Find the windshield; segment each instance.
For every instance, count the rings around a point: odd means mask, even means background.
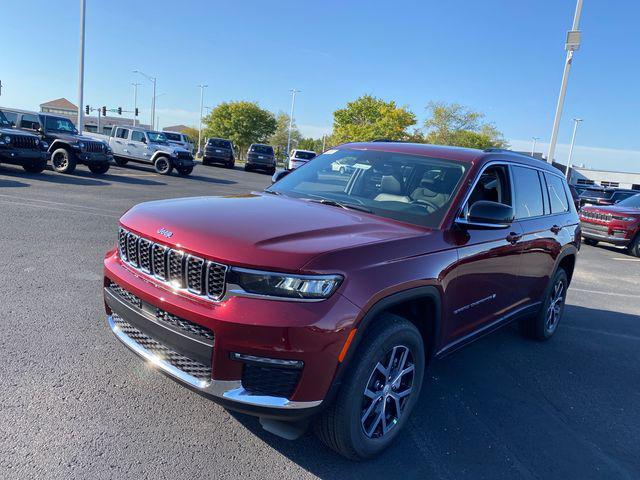
[[[208,144],[209,146],[217,148],[223,148],[230,149],[231,145],[229,141],[228,140],[214,139],[209,139]]]
[[[0,126],[2,127],[9,128],[12,126],[11,123],[6,117],[2,111],[0,111]]]
[[[640,209],[640,194],[637,194],[633,196],[621,201],[616,205],[625,207],[630,208]]]
[[[180,142],[182,141],[180,134],[173,133],[167,132],[163,132],[163,133],[168,140]]]
[[[57,117],[45,116],[45,129],[48,131],[53,131],[65,133],[71,133],[75,134],[77,131],[73,123],[69,120],[61,117]]]
[[[271,191],[307,200],[340,202],[343,206],[367,210],[376,215],[428,227],[437,227],[447,211],[465,171],[465,164],[452,161],[404,154],[363,150],[335,149],[318,156],[304,168],[295,170],[268,189]],[[350,164],[350,168],[343,167]]]
[[[295,158],[300,159],[309,160],[315,158],[316,154],[314,152],[302,151],[296,151],[295,154]]]
[[[593,189],[588,189],[584,191],[583,191],[580,196],[582,197],[597,198],[608,198],[611,196],[612,192],[608,191]]]
[[[165,143],[167,142],[167,138],[164,133],[158,132],[147,132],[147,136],[148,136],[150,141],[154,143]]]
[[[273,155],[274,154],[273,149],[271,146],[265,145],[252,145],[250,151],[254,153],[269,155]]]

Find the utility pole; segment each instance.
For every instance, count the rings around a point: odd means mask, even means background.
[[[84,66],[85,34],[85,14],[86,0],[80,0],[80,45],[79,68],[78,101],[78,107],[77,128],[80,133],[82,133],[84,125],[84,113],[83,108],[84,100],[83,96],[84,80]]]
[[[302,92],[299,90],[293,89],[289,91],[292,93],[292,100],[290,114],[288,134],[287,149],[287,156],[290,156],[291,134],[293,124],[293,120],[296,94]]]
[[[535,149],[537,141],[538,139],[539,141],[540,137],[532,137],[532,142],[533,140],[532,146],[531,155],[533,158],[535,151]]]
[[[137,73],[143,76],[153,84],[153,92],[151,110],[151,129],[155,131],[155,121],[156,119],[155,114],[156,96],[157,78],[149,75],[143,72],[138,70],[134,70],[133,73]]]
[[[559,96],[556,108],[552,131],[547,158],[547,162],[552,163],[555,153],[558,131],[563,109],[564,101],[566,93],[569,74],[573,58],[574,52],[578,50],[580,46],[581,36],[581,32],[579,28],[580,17],[583,3],[583,0],[577,0],[576,8],[573,21],[572,30],[567,33],[567,37],[565,45],[567,52],[564,68]]]
[[[574,126],[571,143],[569,153],[566,169],[566,177],[567,181],[569,181],[572,164],[572,159],[575,141],[578,124],[584,120],[577,118],[573,118]]]
[[[323,134],[322,141],[322,152],[320,153],[324,153],[326,148],[326,134]]]
[[[139,83],[131,83],[134,88],[134,113],[133,126],[136,126],[137,118],[136,114],[137,108],[137,92],[138,86],[142,85]]]
[[[202,156],[201,141],[202,135],[202,121],[204,105],[203,98],[204,92],[204,88],[208,88],[208,85],[201,84],[197,86],[199,86],[201,95],[200,96],[200,105],[199,126],[198,147],[196,155]]]
[[[0,79],[0,97],[2,94],[2,90],[3,84],[2,86],[2,82]]]

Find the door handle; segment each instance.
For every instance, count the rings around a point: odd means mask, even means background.
[[[557,235],[562,229],[562,227],[558,225],[553,225],[550,229],[552,233],[556,234]]]
[[[132,143],[128,143],[128,147],[129,146],[135,147],[136,145]]]
[[[514,244],[516,244],[522,237],[522,235],[515,232],[511,232],[507,235],[506,239],[509,243]]]

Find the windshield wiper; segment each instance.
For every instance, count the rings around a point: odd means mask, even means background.
[[[319,203],[326,205],[333,206],[341,208],[361,211],[367,213],[373,213],[373,211],[367,207],[355,204],[338,202],[338,201],[322,198],[320,199],[309,199],[310,202]]]

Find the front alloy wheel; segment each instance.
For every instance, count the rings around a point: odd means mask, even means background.
[[[564,305],[565,294],[565,286],[562,279],[558,279],[552,289],[550,302],[546,312],[545,329],[549,336],[553,334],[559,322]]]
[[[382,362],[378,362],[371,374],[363,395],[361,423],[364,434],[369,438],[381,438],[397,425],[404,411],[404,407],[413,387],[413,378],[415,370],[412,353],[409,348],[403,345],[397,345],[387,352]]]
[[[520,327],[523,334],[528,337],[537,340],[547,340],[553,336],[563,316],[566,294],[569,284],[568,276],[564,268],[560,267],[553,276],[549,287],[547,287],[547,292],[542,306],[536,314],[520,321]]]

